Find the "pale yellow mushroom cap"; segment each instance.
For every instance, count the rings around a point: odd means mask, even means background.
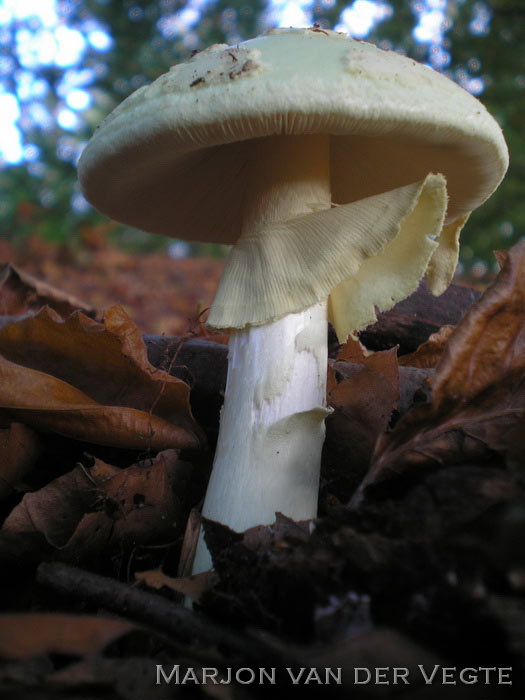
[[[457,258],[459,230],[471,211],[484,202],[499,184],[508,166],[508,151],[499,125],[476,98],[444,76],[410,59],[338,33],[315,29],[277,29],[232,47],[215,44],[131,95],[102,123],[83,152],[79,165],[79,179],[86,198],[108,216],[141,229],[187,240],[236,244],[241,233],[248,183],[243,171],[256,138],[277,135],[327,134],[329,138],[331,196],[333,204],[348,206],[399,189],[408,208],[396,221],[383,222],[383,232],[369,248],[380,252],[402,228],[403,219],[416,209],[411,221],[427,219],[431,225],[424,231],[413,279],[428,271],[432,290],[442,292],[451,278]],[[267,282],[261,277],[260,283],[243,269],[242,258],[258,252],[240,240],[210,316],[213,325],[241,327],[247,323],[259,323],[306,306],[332,293],[332,314],[345,306],[341,284],[354,277],[362,262],[350,250],[346,268],[339,252],[333,259],[346,272],[312,283],[283,278],[283,290],[295,289],[297,293],[260,290]],[[344,239],[343,214],[324,212],[313,238],[324,228],[331,234],[328,216],[339,226],[341,250],[347,250],[355,233]],[[414,280],[371,300],[368,306],[384,308],[412,291]],[[337,325],[340,336],[373,320],[370,314],[342,322],[342,310]],[[324,273],[305,252],[305,259],[296,261],[297,275],[309,267],[317,281]],[[259,313],[246,312],[246,294],[258,297]],[[421,194],[433,206],[423,217],[418,202]],[[371,276],[360,288],[378,289]],[[425,180],[429,173],[439,173],[441,179]],[[275,249],[276,261],[281,256],[280,242]],[[413,224],[407,239],[418,235]],[[376,275],[390,275],[378,266]],[[347,221],[356,218],[349,209]]]
[[[240,233],[243,195],[242,164],[247,140],[267,135],[321,133],[331,134],[331,182],[333,203],[344,204],[421,180],[430,172],[440,172],[446,177],[449,199],[448,222],[465,215],[481,204],[499,184],[508,166],[507,148],[498,124],[477,99],[443,75],[410,59],[338,33],[306,29],[278,29],[235,46],[216,45],[173,67],[168,73],[129,96],[98,128],[79,161],[79,178],[86,198],[108,216],[141,229],[188,240],[234,243]]]

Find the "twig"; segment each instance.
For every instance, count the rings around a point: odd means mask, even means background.
[[[247,663],[280,667],[300,667],[296,659],[277,651],[268,644],[247,634],[216,623],[158,595],[143,591],[110,578],[101,576],[66,564],[44,562],[39,565],[37,572],[37,581],[65,596],[82,599],[168,635],[175,644],[194,656],[209,660],[212,646],[227,657],[227,665],[233,667]]]

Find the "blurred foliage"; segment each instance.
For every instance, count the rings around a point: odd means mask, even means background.
[[[495,267],[492,251],[503,248],[508,249],[525,235],[525,210],[522,204],[525,194],[525,131],[523,127],[523,116],[525,112],[525,54],[521,49],[525,43],[525,3],[521,0],[490,0],[483,2],[476,0],[448,0],[447,12],[451,26],[445,37],[446,50],[451,54],[451,62],[444,73],[461,84],[465,76],[477,76],[483,79],[485,87],[480,99],[503,128],[510,153],[510,164],[507,176],[494,195],[481,207],[473,213],[462,234],[462,261],[467,269],[482,260]],[[392,20],[382,23],[371,38],[376,41],[387,38],[394,42],[396,48],[401,47],[418,60],[425,60],[425,45],[417,44],[411,35],[407,9],[408,3],[404,0],[390,0],[395,10]],[[472,31],[472,24],[480,12],[488,12],[490,16],[487,32],[478,34]]]
[[[22,241],[33,233],[74,245],[95,230],[132,248],[152,248],[167,245],[161,237],[148,236],[108,221],[82,202],[76,181],[75,164],[82,146],[101,119],[129,93],[163,73],[173,64],[188,57],[192,50],[217,42],[234,43],[257,34],[268,25],[267,6],[263,0],[219,0],[203,5],[199,22],[181,34],[177,18],[187,4],[177,0],[62,0],[58,6],[63,22],[83,33],[93,20],[113,37],[111,51],[103,53],[87,45],[81,65],[74,70],[90,69],[95,77],[84,89],[89,90],[92,100],[90,106],[79,114],[79,125],[74,132],[61,129],[56,122],[46,128],[31,118],[30,101],[22,107],[20,122],[26,144],[30,144],[28,160],[23,164],[4,167],[0,175],[0,187],[4,194],[0,206],[0,227],[12,239]],[[450,63],[444,67],[445,73],[462,84],[466,77],[480,77],[486,86],[480,98],[503,126],[511,154],[511,167],[504,183],[493,197],[473,215],[463,234],[462,260],[466,268],[473,268],[483,260],[493,267],[492,249],[507,248],[522,237],[525,229],[525,209],[520,205],[525,193],[525,143],[520,126],[525,109],[525,52],[516,48],[525,44],[525,3],[521,0],[446,0],[447,26],[443,47],[450,55]],[[419,60],[430,61],[431,45],[416,42],[413,33],[423,2],[403,0],[391,0],[392,16],[375,27],[368,39],[380,45],[402,51]],[[50,113],[56,115],[63,100],[64,68],[37,65],[32,71],[48,83],[49,88],[42,100]],[[322,0],[313,6],[313,19],[322,26],[335,27],[348,3],[344,0]],[[14,33],[3,29],[1,55],[16,58]],[[17,64],[11,74],[2,76],[5,90],[15,91],[17,71],[28,70]],[[488,16],[487,31],[474,32],[472,23],[481,12]]]

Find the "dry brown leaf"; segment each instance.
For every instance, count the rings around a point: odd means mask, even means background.
[[[361,473],[369,464],[377,438],[387,428],[393,410],[399,398],[399,376],[396,353],[396,348],[367,355],[361,354],[358,347],[356,352],[345,353],[338,355],[338,359],[331,367],[328,397],[328,403],[335,411],[326,419],[327,431],[326,450],[331,453],[338,463],[344,459],[347,470]],[[352,357],[352,363],[339,361],[339,356]],[[334,372],[342,378],[338,384],[334,379]]]
[[[312,531],[312,520],[303,520],[295,521],[279,512],[276,512],[276,518],[273,524],[267,525],[258,525],[248,529],[242,534],[242,542],[245,547],[250,550],[255,550],[267,548],[287,537],[303,540],[307,540]]]
[[[136,580],[154,589],[159,590],[165,587],[189,598],[194,602],[199,602],[202,595],[213,587],[218,580],[218,576],[212,571],[200,573],[193,576],[176,578],[169,577],[159,569],[155,570],[137,572],[135,575]]]
[[[506,454],[508,463],[519,464],[525,454],[525,240],[512,248],[508,254],[500,255],[502,269],[495,281],[470,309],[451,336],[436,370],[431,403],[411,411],[401,420],[392,433],[382,436],[376,446],[373,463],[352,502],[358,504],[365,487],[394,473],[405,472],[414,468],[433,467],[479,460],[498,452]]]
[[[40,452],[40,442],[36,433],[29,427],[21,423],[13,422],[2,426],[0,417],[0,500],[9,495],[29,472],[33,467]]]
[[[434,368],[441,359],[444,353],[448,342],[456,326],[445,325],[438,331],[430,336],[428,340],[419,346],[415,352],[401,356],[399,359],[399,365],[425,369]]]
[[[353,339],[350,335],[344,344],[340,347],[336,357],[336,361],[342,361],[358,363],[365,362],[367,358],[374,354],[369,351],[366,348],[359,340]]]
[[[120,306],[115,306],[106,312],[104,325],[77,312],[65,321],[50,309],[44,309],[36,317],[9,324],[0,331],[0,405],[21,421],[39,429],[94,443],[143,450],[156,450],[170,448],[196,448],[203,442],[203,433],[191,415],[188,385],[164,371],[154,368],[147,360],[146,348],[139,330]]]
[[[0,614],[0,657],[7,659],[25,659],[50,653],[77,656],[85,656],[95,654],[111,643],[137,627],[126,621],[99,617],[41,613],[43,614]]]
[[[16,315],[31,311],[35,311],[46,305],[52,308],[63,317],[67,317],[76,310],[80,310],[91,316],[95,316],[95,309],[90,305],[82,301],[73,295],[67,293],[37,278],[25,271],[11,264],[2,264],[0,268],[0,315]]]
[[[500,251],[497,255],[502,269],[495,281],[485,292],[480,300],[471,307],[450,338],[442,359],[436,370],[433,388],[433,403],[435,411],[449,404],[465,403],[489,387],[498,383],[507,374],[516,369],[525,370],[525,241],[521,241],[508,252]]]
[[[224,552],[233,548],[239,548],[243,553],[242,558],[246,564],[250,559],[244,558],[248,552],[254,552],[266,551],[274,546],[288,546],[282,542],[287,538],[304,541],[308,539],[313,529],[313,524],[311,520],[294,521],[281,513],[277,512],[275,522],[269,525],[260,525],[252,527],[241,533],[235,531],[221,523],[203,518],[202,522],[205,541],[212,557],[215,569],[222,575],[219,563]],[[241,559],[236,559],[236,567]]]
[[[173,539],[183,531],[185,516],[185,494],[191,466],[177,459],[176,451],[168,450],[149,460],[124,469],[118,469],[99,460],[89,470],[79,465],[69,473],[54,480],[38,491],[26,494],[20,503],[7,518],[0,532],[0,538],[39,533],[44,536],[47,543],[58,552],[61,560],[73,561],[92,556],[106,550],[155,541],[161,538]]]

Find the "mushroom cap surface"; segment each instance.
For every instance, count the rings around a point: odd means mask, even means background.
[[[135,91],[105,119],[86,147],[79,162],[79,177],[84,196],[102,212],[119,221],[144,230],[187,240],[235,243],[241,233],[247,184],[244,172],[252,156],[253,140],[267,136],[323,133],[329,135],[332,203],[346,204],[422,180],[431,171],[446,176],[449,201],[446,223],[457,221],[485,201],[501,182],[508,164],[508,151],[499,125],[478,100],[447,77],[411,59],[339,33],[315,29],[278,29],[234,46],[216,45],[177,65],[150,85]]]

